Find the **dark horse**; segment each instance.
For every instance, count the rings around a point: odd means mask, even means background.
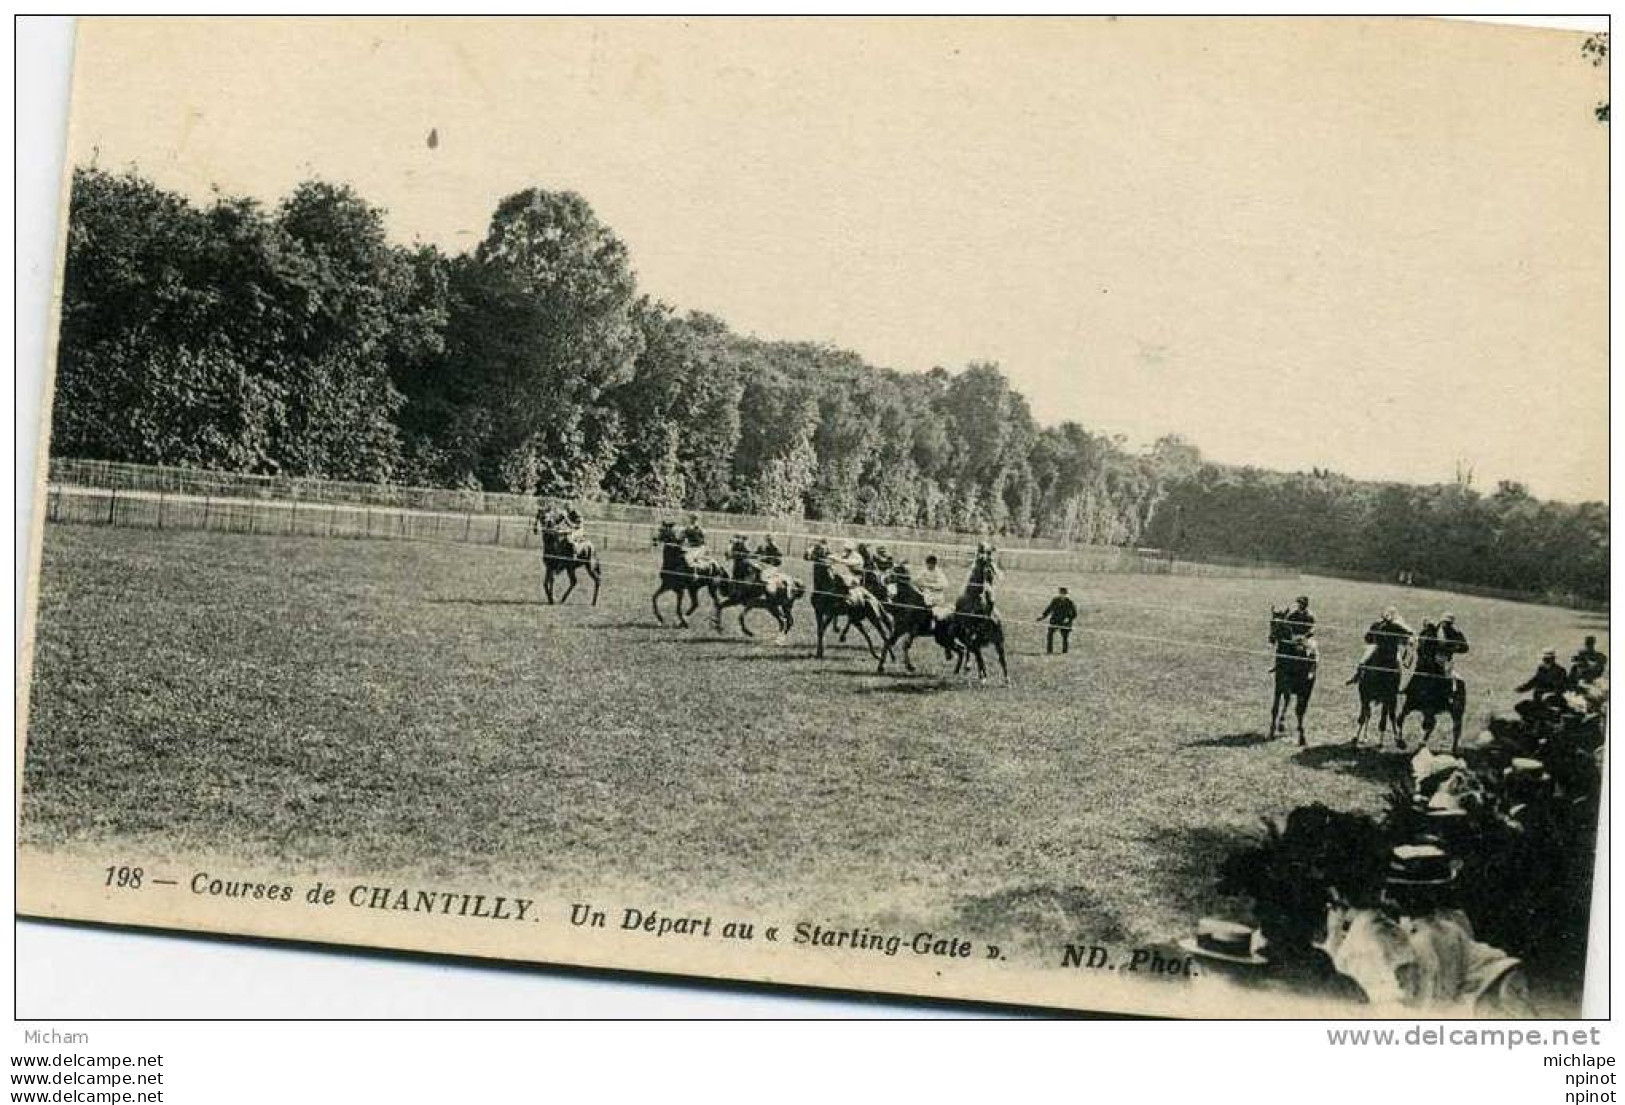
[[[1448,644],[1438,638],[1436,624],[1424,623],[1418,638],[1415,667],[1404,691],[1404,701],[1396,722],[1396,738],[1403,749],[1403,726],[1408,715],[1414,711],[1422,715],[1422,746],[1426,747],[1433,733],[1439,713],[1447,714],[1452,722],[1452,754],[1458,749],[1467,699],[1467,688],[1464,680],[1457,678],[1447,666]]]
[[[1357,745],[1362,736],[1367,732],[1374,705],[1378,707],[1379,745],[1391,725],[1399,748],[1404,748],[1398,716],[1398,704],[1404,666],[1397,650],[1379,649],[1370,659],[1361,665],[1357,682],[1360,706],[1353,743]]]
[[[708,590],[714,606],[720,603],[719,590],[728,583],[728,574],[724,565],[707,555],[699,555],[701,550],[685,548],[677,535],[674,524],[668,521],[661,524],[651,543],[661,551],[660,583],[650,602],[658,623],[665,624],[657,603],[661,595],[671,592],[676,594],[675,610],[679,627],[688,627],[687,616],[697,608],[699,591]],[[683,609],[685,596],[688,600],[687,612]]]
[[[566,602],[576,586],[578,570],[584,570],[593,583],[591,605],[596,605],[602,576],[601,565],[593,544],[575,532],[561,528],[553,522],[538,516],[532,527],[533,532],[540,531],[542,536],[542,557],[544,569],[543,590],[548,604]],[[555,600],[554,589],[554,576],[561,573],[568,575],[568,586]]]
[[[859,579],[846,568],[831,561],[828,544],[820,539],[805,551],[803,558],[813,563],[813,587],[811,599],[816,625],[816,658],[824,657],[824,634],[842,615],[847,618],[849,627],[857,627],[871,655],[877,659],[884,653],[878,652],[866,626],[873,624],[883,643],[887,635],[884,609],[878,599],[863,587]]]
[[[992,584],[996,571],[990,558],[979,558],[974,564],[965,590],[956,602],[954,610],[947,618],[938,619],[934,628],[935,639],[945,650],[956,655],[955,673],[968,672],[966,660],[974,658],[979,679],[986,679],[987,671],[982,649],[989,646],[993,647],[1001,670],[1002,681],[1007,687],[1010,682],[1004,644],[1003,625],[995,611]]]
[[[892,627],[879,660],[877,671],[884,673],[886,656],[898,657],[895,647],[901,641],[901,658],[906,671],[915,671],[910,658],[910,646],[917,637],[929,635],[936,637],[937,620],[923,593],[916,587],[904,569],[893,575],[895,593],[887,605]],[[951,660],[961,657],[961,648],[950,636],[948,643],[943,644],[946,657]]]
[[[722,609],[736,605],[741,607],[738,621],[741,631],[748,636],[754,636],[746,624],[746,615],[752,610],[765,609],[774,617],[779,629],[779,642],[783,641],[793,627],[793,607],[797,599],[805,593],[805,586],[785,573],[761,564],[752,554],[744,538],[737,537],[730,543],[729,557],[733,565],[732,577],[714,611],[714,626],[720,632]]]
[[[1284,733],[1288,704],[1295,703],[1298,745],[1306,745],[1304,718],[1313,693],[1318,664],[1318,653],[1312,641],[1299,633],[1299,627],[1287,618],[1288,611],[1272,607],[1268,641],[1274,648],[1275,662],[1273,667],[1274,687],[1269,735],[1272,739]]]

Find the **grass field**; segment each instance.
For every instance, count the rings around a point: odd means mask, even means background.
[[[1210,887],[1217,858],[1270,817],[1310,801],[1377,813],[1400,756],[1347,748],[1355,702],[1345,686],[1363,627],[1391,597],[1411,622],[1450,607],[1474,644],[1459,671],[1470,682],[1469,733],[1490,709],[1507,705],[1547,644],[1569,652],[1594,631],[1607,651],[1606,618],[1537,606],[1340,581],[1014,573],[1000,594],[1012,645],[1012,688],[950,680],[932,648],[914,649],[921,675],[880,675],[855,647],[811,659],[811,613],[803,604],[789,644],[741,638],[730,616],[724,630],[655,628],[648,608],[655,566],[609,564],[599,607],[541,605],[535,555],[495,548],[48,525],[45,535],[22,837],[44,848],[129,839],[178,853],[198,849],[289,865],[406,874],[474,873],[520,877],[528,888],[624,883],[797,911],[815,920],[928,924],[1013,945],[1055,946],[1057,940],[1152,941],[1187,932],[1196,917],[1221,906]],[[1262,653],[1269,606],[1302,590],[1313,596],[1325,660],[1307,748],[1265,739],[1271,661]],[[1083,614],[1070,656],[1046,657],[1033,617],[1057,582],[1070,584]]]

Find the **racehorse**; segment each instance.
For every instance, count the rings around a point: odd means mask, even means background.
[[[1367,731],[1374,704],[1379,708],[1379,747],[1391,724],[1400,748],[1404,748],[1397,715],[1403,663],[1397,651],[1391,658],[1380,652],[1361,666],[1356,687],[1360,702],[1355,735],[1352,743],[1356,745]]]
[[[1459,745],[1467,700],[1466,683],[1448,670],[1441,649],[1444,644],[1437,636],[1437,625],[1425,622],[1418,637],[1415,668],[1405,688],[1403,704],[1396,721],[1396,739],[1403,750],[1403,729],[1406,718],[1414,710],[1422,715],[1422,746],[1426,748],[1435,728],[1438,715],[1442,713],[1450,717],[1453,728],[1451,751],[1455,753]]]
[[[980,563],[972,571],[972,579],[956,603],[954,611],[946,618],[937,619],[933,634],[939,645],[956,657],[954,673],[968,672],[966,660],[974,658],[979,679],[986,679],[987,671],[982,649],[990,645],[994,648],[1004,686],[1010,684],[1004,644],[1003,625],[994,609],[993,599],[989,585],[991,574],[980,575]]]
[[[596,605],[602,576],[601,564],[592,543],[570,531],[558,527],[554,521],[539,516],[533,523],[532,532],[540,530],[543,539],[542,556],[544,569],[543,590],[548,603],[565,603],[576,586],[578,570],[584,570],[593,583],[591,605]],[[568,586],[555,601],[554,588],[554,576],[561,573],[568,575]]]
[[[805,586],[785,573],[760,564],[753,556],[745,539],[737,537],[730,543],[729,556],[733,564],[732,577],[714,611],[714,627],[721,632],[721,611],[728,606],[741,605],[739,620],[740,630],[748,636],[754,636],[746,624],[746,614],[755,609],[767,610],[774,618],[779,628],[779,641],[783,641],[793,627],[793,605],[805,591]]]
[[[857,576],[844,566],[831,561],[828,544],[819,539],[804,552],[804,559],[813,562],[813,589],[811,599],[816,625],[816,658],[824,657],[824,633],[841,616],[848,618],[848,627],[857,627],[872,657],[879,659],[884,653],[877,650],[866,626],[872,624],[880,635],[883,645],[887,636],[885,613],[879,600],[863,586]]]
[[[856,550],[862,560],[861,585],[878,600],[883,619],[881,623],[882,636],[890,638],[892,632],[891,597],[884,574],[876,567],[874,555],[866,543],[858,543]],[[844,644],[852,625],[849,620],[839,631],[838,641]]]
[[[669,591],[676,594],[675,610],[679,627],[688,627],[687,616],[697,608],[699,591],[705,589],[710,593],[714,606],[720,602],[719,589],[728,583],[728,570],[714,558],[700,554],[703,550],[684,548],[671,521],[662,522],[651,543],[661,549],[660,584],[650,601],[657,622],[665,624],[659,609],[658,598]],[[688,611],[683,610],[683,601],[686,595],[689,601]]]
[[[1282,734],[1285,728],[1287,708],[1290,702],[1295,705],[1298,745],[1306,745],[1304,718],[1312,696],[1318,664],[1318,652],[1312,640],[1300,634],[1297,625],[1287,619],[1288,610],[1272,607],[1268,642],[1274,646],[1274,690],[1269,734],[1272,739]]]
[[[879,660],[877,670],[883,674],[886,655],[897,656],[895,646],[902,641],[901,658],[906,670],[911,672],[915,671],[910,658],[910,647],[916,637],[935,634],[937,620],[925,596],[914,584],[905,570],[893,576],[895,595],[888,604],[892,627]],[[944,645],[945,654],[950,661],[960,656],[960,648],[955,642],[952,646]]]

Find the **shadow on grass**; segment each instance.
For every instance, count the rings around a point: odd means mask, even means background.
[[[1047,944],[1078,940],[1079,934],[1087,934],[1088,940],[1119,944],[1132,943],[1133,936],[1115,913],[1102,905],[1100,895],[1084,886],[1066,886],[1026,885],[961,899],[955,903],[954,927],[978,934],[1002,938],[1012,933]]]
[[[1363,744],[1357,747],[1345,740],[1332,744],[1312,745],[1293,755],[1293,762],[1298,766],[1316,770],[1329,770],[1369,781],[1386,782],[1404,777],[1408,763],[1408,754],[1378,750],[1374,744]]]
[[[542,599],[497,599],[475,598],[430,598],[426,600],[429,604],[444,605],[459,605],[500,607],[505,606],[528,607],[545,607],[551,605]]]
[[[763,650],[759,652],[707,654],[684,657],[683,663],[713,663],[786,662],[812,660],[811,654],[803,651],[793,651],[793,645],[779,648],[754,642],[742,642],[748,644],[758,644]],[[715,640],[711,640],[698,643],[711,644],[721,643]]]
[[[1270,743],[1279,738],[1272,738],[1259,730],[1248,731],[1203,738],[1185,742],[1181,747],[1190,748],[1245,748]]]
[[[948,693],[960,693],[974,688],[974,683],[960,678],[933,676],[917,673],[913,675],[903,675],[895,681],[881,685],[859,688],[857,694],[895,694],[914,695]],[[873,670],[863,674],[876,675]]]

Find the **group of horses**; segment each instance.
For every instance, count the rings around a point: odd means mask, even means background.
[[[993,609],[989,580],[979,578],[975,568],[966,591],[951,611],[935,611],[906,574],[881,571],[865,560],[861,570],[833,557],[827,542],[812,543],[803,556],[812,564],[811,604],[816,626],[816,658],[824,657],[826,633],[835,632],[841,641],[855,628],[883,674],[888,660],[900,660],[907,671],[915,671],[909,648],[918,637],[931,636],[957,674],[967,672],[972,661],[980,679],[988,675],[984,649],[992,648],[1005,683],[1009,681],[1002,624]],[[656,622],[665,624],[660,598],[671,593],[677,626],[687,627],[703,592],[712,600],[712,627],[721,632],[723,611],[738,606],[738,625],[745,635],[754,636],[746,618],[752,611],[763,610],[774,618],[780,642],[793,630],[795,603],[809,593],[806,585],[752,551],[744,539],[736,537],[720,559],[704,548],[685,545],[672,522],[661,523],[650,544],[659,549],[658,585],[650,600]],[[582,573],[592,582],[591,604],[596,605],[603,573],[602,562],[592,542],[576,531],[540,522],[534,528],[542,532],[543,590],[547,603],[567,602]],[[559,575],[568,580],[561,593],[554,589]]]
[[[1002,624],[994,611],[990,592],[973,570],[971,582],[952,611],[935,611],[906,574],[880,570],[866,558],[860,568],[834,557],[827,541],[818,540],[809,545],[803,556],[813,566],[809,601],[815,620],[815,657],[824,658],[826,634],[834,631],[842,642],[855,629],[882,674],[888,660],[901,660],[906,671],[915,671],[909,648],[920,636],[930,636],[959,675],[973,662],[980,679],[988,674],[983,649],[992,648],[1005,683],[1009,683]],[[751,610],[765,610],[774,617],[782,642],[794,626],[794,604],[809,591],[803,583],[752,551],[743,537],[734,537],[722,559],[681,541],[672,523],[663,523],[650,543],[660,549],[659,585],[650,600],[654,616],[663,625],[660,596],[674,594],[677,625],[686,627],[703,591],[711,598],[713,628],[721,631],[723,610],[738,606],[740,631],[753,636],[746,619]]]
[[[1367,732],[1374,712],[1377,716],[1379,745],[1391,726],[1396,744],[1404,750],[1404,725],[1411,712],[1420,715],[1424,743],[1431,738],[1440,715],[1448,716],[1453,724],[1452,751],[1459,746],[1467,699],[1467,686],[1452,670],[1428,634],[1437,627],[1431,622],[1423,625],[1409,680],[1404,680],[1405,659],[1392,663],[1366,663],[1360,667],[1356,684],[1360,705],[1353,742],[1355,746]],[[1269,732],[1271,739],[1284,734],[1289,708],[1295,712],[1297,744],[1306,745],[1304,719],[1315,687],[1319,666],[1318,648],[1312,638],[1303,634],[1301,626],[1289,618],[1289,611],[1272,607],[1268,640],[1274,651],[1274,687]]]
[[[1009,682],[1002,623],[993,608],[990,578],[979,577],[983,562],[975,564],[967,588],[951,610],[936,610],[905,573],[882,572],[865,560],[861,569],[834,557],[827,542],[819,540],[803,555],[812,565],[811,605],[815,620],[816,658],[824,658],[826,634],[833,631],[843,643],[849,631],[857,630],[882,674],[889,658],[914,672],[909,648],[917,638],[930,636],[959,674],[973,661],[979,678],[988,675],[983,649],[992,648],[1005,683]],[[775,564],[765,562],[738,536],[722,558],[683,543],[673,523],[665,522],[650,540],[660,551],[657,586],[650,603],[656,622],[665,624],[659,599],[672,593],[677,626],[687,627],[703,592],[712,600],[712,627],[721,632],[723,611],[737,606],[740,632],[753,637],[746,615],[758,609],[773,616],[782,642],[795,625],[794,608],[808,588]],[[1356,683],[1360,704],[1353,743],[1365,735],[1375,712],[1380,742],[1391,726],[1397,745],[1404,747],[1404,724],[1411,713],[1420,714],[1424,741],[1431,737],[1440,714],[1453,722],[1453,748],[1459,744],[1467,696],[1466,683],[1449,670],[1445,660],[1423,648],[1418,649],[1410,679],[1405,682],[1403,664],[1363,664]],[[1304,719],[1313,695],[1319,668],[1318,648],[1284,609],[1272,608],[1268,640],[1274,651],[1274,684],[1269,737],[1283,736],[1292,710],[1299,746],[1307,744]],[[591,603],[596,606],[603,567],[594,545],[579,532],[538,524],[543,538],[543,590],[548,603],[568,601],[582,572],[592,583]],[[555,594],[555,579],[562,574],[568,581],[562,593]]]

